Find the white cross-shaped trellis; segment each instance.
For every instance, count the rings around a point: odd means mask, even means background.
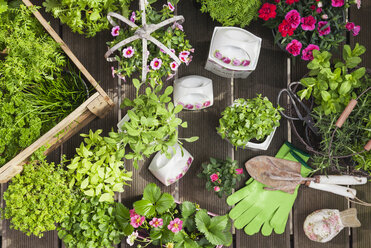
[[[142,82],[145,82],[148,71],[147,64],[148,60],[148,56],[147,39],[153,43],[161,49],[167,54],[179,65],[181,64],[180,59],[167,47],[162,43],[153,37],[152,38],[151,33],[165,26],[175,22],[180,22],[181,24],[184,20],[184,16],[175,16],[161,22],[157,24],[146,24],[146,0],[139,0],[140,8],[142,18],[142,26],[140,27],[128,19],[121,15],[113,12],[108,13],[107,18],[111,25],[117,26],[116,22],[111,18],[114,17],[122,21],[128,25],[133,28],[137,28],[134,35],[120,42],[111,48],[106,52],[104,56],[108,62],[112,62],[117,61],[114,57],[110,57],[115,51],[129,43],[133,41],[138,39],[142,39]]]

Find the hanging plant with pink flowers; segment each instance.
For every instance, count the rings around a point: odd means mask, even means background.
[[[303,0],[275,0],[270,3],[264,3],[259,11],[259,17],[265,21],[264,25],[274,30],[274,39],[279,45],[294,57],[300,57],[304,60],[313,60],[312,50],[316,50],[327,51],[337,47],[342,42],[345,40],[344,32],[349,31],[354,36],[359,34],[361,27],[351,22],[346,22],[345,17],[345,12],[351,5],[357,3],[357,7],[360,8],[360,0]]]
[[[128,77],[130,78],[135,72],[142,72],[142,81],[146,81],[146,79],[153,79],[159,81],[166,77],[167,80],[171,79],[176,74],[178,67],[182,64],[188,65],[192,60],[192,54],[194,50],[187,40],[181,22],[185,19],[181,16],[174,16],[175,5],[179,0],[169,0],[163,7],[161,11],[154,10],[151,6],[156,0],[150,1],[141,1],[142,7],[145,11],[138,11],[132,12],[130,18],[125,20],[127,26],[119,26],[113,21],[109,21],[114,25],[110,34],[116,39],[107,43],[110,49],[105,55],[108,61],[118,61],[119,68],[112,67],[112,77],[117,76],[124,80]],[[146,39],[147,44],[147,48],[143,50],[143,39]],[[124,18],[120,19],[117,15],[111,14],[114,17],[123,21]],[[126,40],[130,40],[127,44],[120,46]],[[114,57],[109,58],[109,56],[114,53]],[[145,50],[146,56],[142,56]],[[143,23],[143,17],[146,17]]]

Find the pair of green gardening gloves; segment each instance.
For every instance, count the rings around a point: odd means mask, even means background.
[[[278,234],[282,234],[285,230],[288,217],[291,209],[297,196],[299,186],[297,186],[295,192],[291,194],[281,191],[272,191],[263,189],[267,186],[251,178],[246,183],[245,187],[239,190],[227,198],[227,204],[231,206],[235,205],[228,215],[234,222],[235,228],[240,229],[244,228],[245,234],[252,235],[260,231],[265,236],[269,236],[273,230]],[[306,176],[311,172],[311,168],[305,163],[309,160],[309,155],[295,148],[290,143],[285,142],[276,155],[277,158],[300,162],[302,164],[301,169],[302,176]]]

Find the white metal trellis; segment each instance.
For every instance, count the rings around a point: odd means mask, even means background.
[[[148,71],[147,67],[148,57],[147,39],[153,43],[161,49],[167,54],[179,65],[181,64],[180,59],[171,50],[158,40],[151,36],[151,33],[163,27],[172,23],[178,22],[180,23],[184,22],[184,16],[175,16],[161,22],[157,24],[146,24],[146,0],[139,0],[141,15],[142,22],[142,26],[140,27],[128,19],[121,15],[113,12],[108,13],[107,18],[113,27],[118,25],[112,18],[113,17],[118,19],[122,21],[128,25],[133,28],[137,28],[134,35],[120,42],[111,48],[106,52],[104,56],[108,62],[112,62],[117,61],[114,57],[110,57],[114,52],[123,46],[134,41],[138,39],[142,39],[142,82],[145,82]]]

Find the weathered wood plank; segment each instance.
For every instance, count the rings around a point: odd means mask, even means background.
[[[272,103],[276,106],[278,92],[287,85],[287,75],[286,54],[273,44],[273,37],[270,30],[262,26],[260,21],[253,23],[245,29],[262,38],[262,46],[258,63],[255,71],[247,79],[235,79],[234,86],[234,99],[241,98],[253,98],[260,94],[267,96]],[[243,230],[236,230],[236,237],[237,247],[290,247],[290,238],[289,225],[287,225],[285,233],[280,235],[274,233],[268,237],[264,237],[261,233],[251,236],[246,235]],[[281,126],[277,129],[274,137],[267,151],[261,151],[249,149],[237,149],[235,152],[235,159],[239,161],[240,166],[244,169],[244,163],[251,158],[260,155],[267,155],[274,156],[287,138],[286,132],[287,128],[286,121],[281,119]],[[248,175],[247,176],[239,186],[243,187]]]
[[[362,57],[363,63],[362,61],[361,65],[371,69],[371,32],[368,31],[371,29],[371,1],[362,1],[362,7],[359,9],[353,7],[350,12],[350,20],[356,24],[361,26],[361,30],[359,36],[353,37],[351,34],[350,43],[353,47],[357,42],[366,47],[366,53]],[[362,226],[360,228],[356,228],[352,229],[353,236],[352,243],[354,248],[366,248],[370,247],[371,241],[370,227],[371,225],[371,211],[370,207],[361,206],[352,204],[352,207],[356,207],[358,212],[358,217],[361,222]],[[366,185],[356,187],[357,191],[357,196],[364,201],[371,202],[371,184],[367,183]]]

